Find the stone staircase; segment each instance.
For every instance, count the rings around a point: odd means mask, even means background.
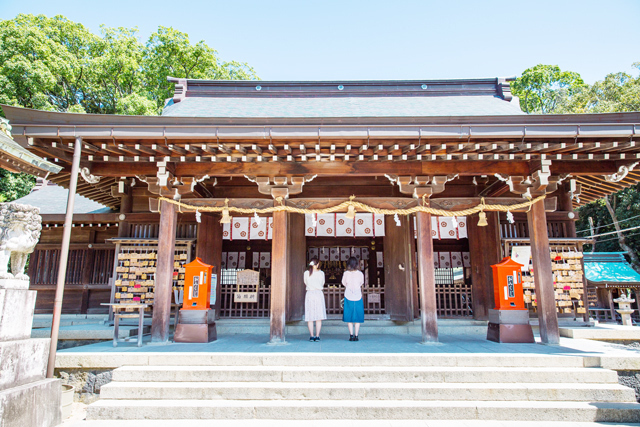
[[[499,354],[320,354],[316,353],[232,354],[174,354],[168,354],[164,366],[126,366],[113,371],[113,382],[102,387],[100,400],[88,407],[86,420],[236,420],[240,419],[317,420],[466,420],[606,422],[640,422],[640,404],[636,403],[633,389],[618,385],[616,372],[597,367],[598,358],[574,356]]]

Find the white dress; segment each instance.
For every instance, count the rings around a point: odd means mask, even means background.
[[[324,295],[322,290],[324,286],[325,279],[324,272],[317,270],[310,276],[308,271],[305,271],[304,276],[304,282],[306,286],[305,307],[305,321],[326,320],[326,309]]]

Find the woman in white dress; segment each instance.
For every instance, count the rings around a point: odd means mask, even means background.
[[[322,325],[322,320],[326,320],[326,310],[323,289],[325,282],[325,276],[323,271],[319,270],[319,261],[316,256],[310,260],[308,270],[304,272],[304,282],[306,286],[305,307],[305,321],[307,321],[310,335],[309,341],[315,342],[320,340],[320,333]],[[314,334],[313,322],[316,324],[316,333]]]

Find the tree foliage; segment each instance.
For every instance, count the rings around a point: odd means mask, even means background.
[[[136,28],[115,28],[101,27],[101,35],[95,35],[81,24],[73,22],[62,16],[49,17],[22,14],[11,20],[0,21],[0,103],[44,110],[109,114],[128,114],[151,115],[160,113],[166,98],[171,97],[172,87],[166,77],[213,79],[257,79],[254,70],[245,63],[220,61],[216,52],[203,41],[192,44],[187,34],[172,28],[161,27],[144,43],[140,42]]]
[[[167,81],[167,77],[210,79],[257,79],[254,70],[245,63],[220,61],[216,51],[202,41],[192,45],[187,34],[174,29],[160,26],[145,43],[140,41],[136,28],[115,28],[101,27],[101,35],[95,35],[80,23],[73,22],[62,16],[49,17],[20,14],[15,19],[0,21],[0,103],[42,110],[83,113],[139,115],[157,115],[162,109],[165,99],[171,97],[173,85]],[[26,174],[16,174],[0,169],[0,198],[10,201],[28,194],[36,181]]]
[[[519,97],[521,109],[527,113],[539,113],[546,114],[554,112],[558,104],[562,104],[564,100],[583,88],[585,85],[579,74],[571,71],[561,71],[557,65],[547,65],[539,64],[524,71],[521,76],[511,84],[512,92]]]

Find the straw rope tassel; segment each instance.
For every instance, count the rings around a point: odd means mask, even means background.
[[[409,215],[418,212],[422,212],[429,213],[436,216],[454,216],[458,217],[472,215],[483,211],[504,212],[529,208],[534,204],[546,198],[545,194],[522,203],[513,205],[485,204],[483,197],[480,204],[474,207],[457,211],[440,209],[436,209],[428,206],[417,206],[407,209],[384,209],[376,208],[354,200],[355,196],[351,196],[349,200],[332,207],[321,209],[305,209],[285,205],[283,199],[279,197],[275,200],[281,204],[276,206],[260,209],[241,208],[228,206],[228,198],[225,202],[225,206],[218,207],[204,206],[194,206],[167,198],[161,197],[157,200],[177,205],[183,209],[194,211],[218,213],[228,210],[230,212],[241,214],[265,214],[284,211],[292,213],[307,214],[320,214],[333,213],[346,210],[352,205],[357,211],[385,215]]]

